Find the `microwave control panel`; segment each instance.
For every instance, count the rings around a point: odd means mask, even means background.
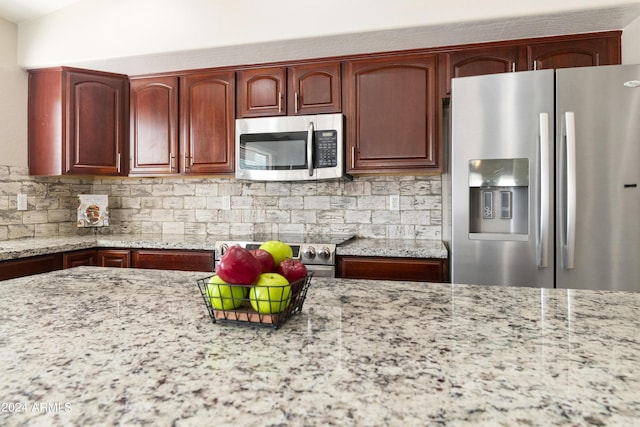
[[[318,168],[335,167],[337,164],[337,132],[334,130],[329,130],[325,131],[315,131],[315,167]]]

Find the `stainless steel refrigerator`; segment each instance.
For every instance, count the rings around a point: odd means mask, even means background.
[[[450,242],[452,282],[585,289],[606,289],[640,291],[640,116],[640,65],[619,65],[553,70],[543,70],[453,79],[450,114],[450,182],[451,218]]]

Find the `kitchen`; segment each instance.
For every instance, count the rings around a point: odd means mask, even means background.
[[[393,176],[359,177],[350,182],[283,185],[256,183],[239,185],[229,178],[139,178],[134,180],[114,178],[94,179],[52,178],[30,178],[26,172],[26,130],[10,124],[7,138],[16,138],[2,145],[3,158],[9,159],[3,178],[9,186],[13,186],[12,196],[21,191],[34,194],[29,201],[35,209],[29,209],[22,216],[15,213],[14,197],[6,196],[8,218],[4,240],[12,240],[18,237],[69,235],[77,235],[72,215],[78,193],[108,193],[113,204],[114,233],[184,235],[186,240],[204,234],[213,235],[245,230],[250,223],[256,232],[272,232],[275,223],[279,232],[317,232],[316,223],[327,223],[333,232],[356,233],[361,237],[380,239],[408,239],[419,243],[441,238],[442,205],[440,176]],[[7,82],[6,93],[20,93],[14,105],[24,105],[22,113],[10,111],[11,123],[26,123],[26,77],[15,72]],[[637,45],[638,23],[637,19],[618,28],[624,28],[623,62],[639,62]],[[400,194],[399,212],[387,209],[388,197]],[[278,61],[282,45],[275,42],[274,54],[263,61]],[[129,56],[127,62],[136,60],[126,46],[117,56]],[[233,209],[223,210],[224,196],[229,196]],[[277,209],[272,209],[274,191],[278,194]],[[55,65],[58,61],[47,58],[42,64]],[[330,43],[332,50],[328,55],[342,53]],[[563,25],[568,25],[568,16],[563,16]],[[292,209],[289,214],[278,213],[285,209]],[[163,59],[150,56],[149,62]],[[45,49],[50,55],[56,49]],[[204,195],[206,204],[200,207]],[[387,50],[383,45],[375,49]],[[370,42],[366,37],[360,43]],[[13,38],[18,38],[14,29]]]

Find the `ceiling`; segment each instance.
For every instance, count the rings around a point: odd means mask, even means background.
[[[79,0],[0,0],[0,17],[15,23],[19,23],[32,20],[48,14],[78,2]]]

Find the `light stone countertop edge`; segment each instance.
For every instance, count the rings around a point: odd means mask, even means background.
[[[61,236],[55,237],[31,238],[0,241],[0,261],[85,249],[100,248],[166,249],[189,250],[203,250],[214,251],[216,240],[225,240],[225,237],[194,236],[150,234],[118,234],[114,235]],[[404,257],[412,258],[448,258],[448,252],[444,242],[437,240],[386,239],[356,238],[342,245],[338,246],[336,254],[346,256]]]

